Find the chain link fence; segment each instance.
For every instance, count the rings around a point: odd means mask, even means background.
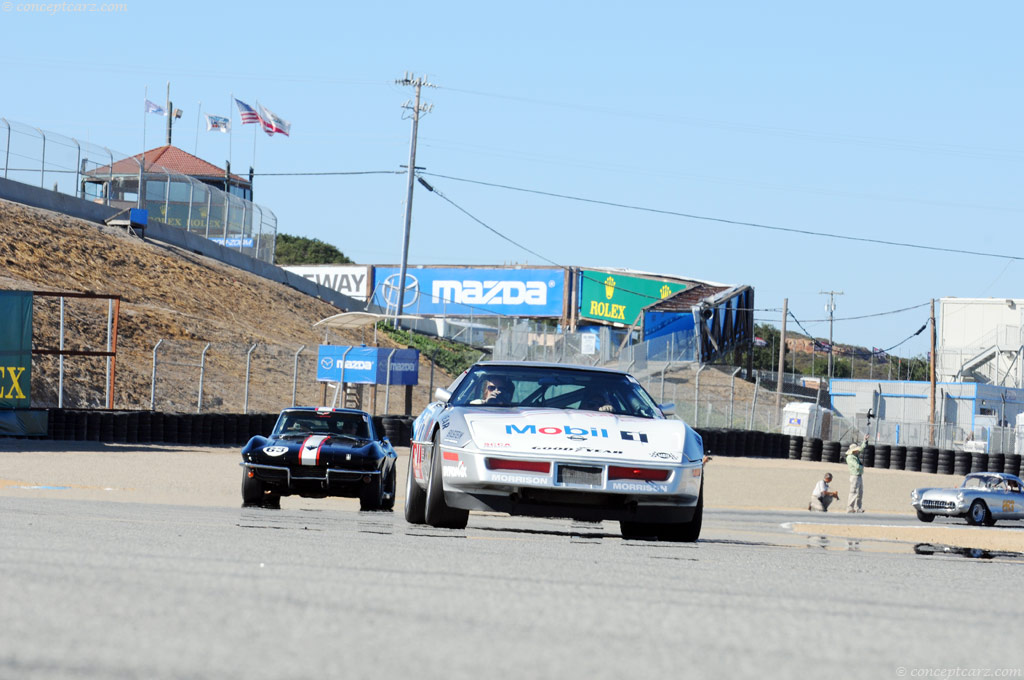
[[[273,263],[278,223],[272,211],[251,201],[143,159],[141,155],[129,156],[108,148],[0,117],[0,155],[4,178],[119,209],[140,208],[148,210],[152,219],[201,235],[225,246],[269,263]]]

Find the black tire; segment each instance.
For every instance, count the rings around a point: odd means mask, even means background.
[[[930,523],[935,519],[935,515],[928,513],[923,512],[919,509],[916,510],[917,517],[921,522]]]
[[[992,521],[991,514],[984,501],[979,499],[973,502],[967,512],[966,517],[968,523],[975,526],[979,526],[983,524],[988,524]]]
[[[624,539],[635,540],[656,540],[658,532],[657,525],[651,523],[620,521],[620,531]]]
[[[381,509],[387,511],[393,511],[396,499],[397,472],[396,465],[392,465],[384,481],[383,490],[382,505]]]
[[[360,493],[360,511],[377,511],[382,509],[383,505],[383,482],[382,475],[375,475],[369,483],[365,484]]]
[[[241,507],[262,507],[276,509],[280,509],[280,494],[274,492],[266,487],[258,478],[248,476],[249,469],[243,468],[243,476],[241,489],[243,502]]]
[[[426,496],[424,490],[419,487],[415,480],[413,473],[413,452],[410,448],[404,513],[406,521],[411,524],[425,524],[425,502]]]
[[[703,503],[703,483],[702,481],[699,493],[697,505],[693,516],[690,521],[673,524],[661,524],[656,527],[658,540],[669,542],[696,542],[699,538],[702,527]]]
[[[443,491],[442,458],[440,443],[440,434],[438,431],[434,437],[430,463],[430,470],[427,480],[427,485],[425,507],[425,520],[427,524],[436,528],[463,529],[467,526],[469,511],[450,507],[445,503]]]

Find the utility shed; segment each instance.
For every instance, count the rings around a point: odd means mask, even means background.
[[[831,407],[839,416],[854,421],[857,429],[868,434],[880,443],[961,448],[964,442],[972,439],[989,442],[989,452],[1009,452],[1001,449],[1012,449],[1014,423],[1020,413],[1024,413],[1024,390],[977,383],[949,382],[937,383],[935,397],[935,431],[933,436],[929,423],[930,387],[929,382],[834,379],[831,386]],[[874,418],[868,422],[869,409]]]

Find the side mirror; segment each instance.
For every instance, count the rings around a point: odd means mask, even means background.
[[[675,414],[676,407],[675,403],[667,403],[663,404],[659,404],[659,408],[664,416],[668,417]]]
[[[444,403],[448,403],[452,397],[451,393],[446,390],[442,388],[436,388],[435,391],[434,396],[436,400]]]

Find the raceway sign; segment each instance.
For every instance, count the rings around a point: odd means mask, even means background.
[[[367,384],[418,385],[419,351],[414,349],[403,349],[395,350],[372,347],[355,347],[335,345],[319,345],[317,379],[321,382],[339,382]],[[388,380],[389,356],[390,358],[390,380]],[[341,365],[344,358],[344,373]]]
[[[308,266],[287,266],[282,268],[312,281],[319,285],[326,287],[364,302],[367,297],[368,272],[369,268],[364,266],[315,265]]]
[[[487,316],[491,315],[536,317],[541,316],[557,317],[562,315],[564,288],[564,270],[552,268],[510,269],[494,268],[408,268],[406,274],[406,283],[403,303],[404,313],[438,316]],[[400,269],[396,267],[375,267],[373,302],[381,307],[394,309],[397,305]]]

